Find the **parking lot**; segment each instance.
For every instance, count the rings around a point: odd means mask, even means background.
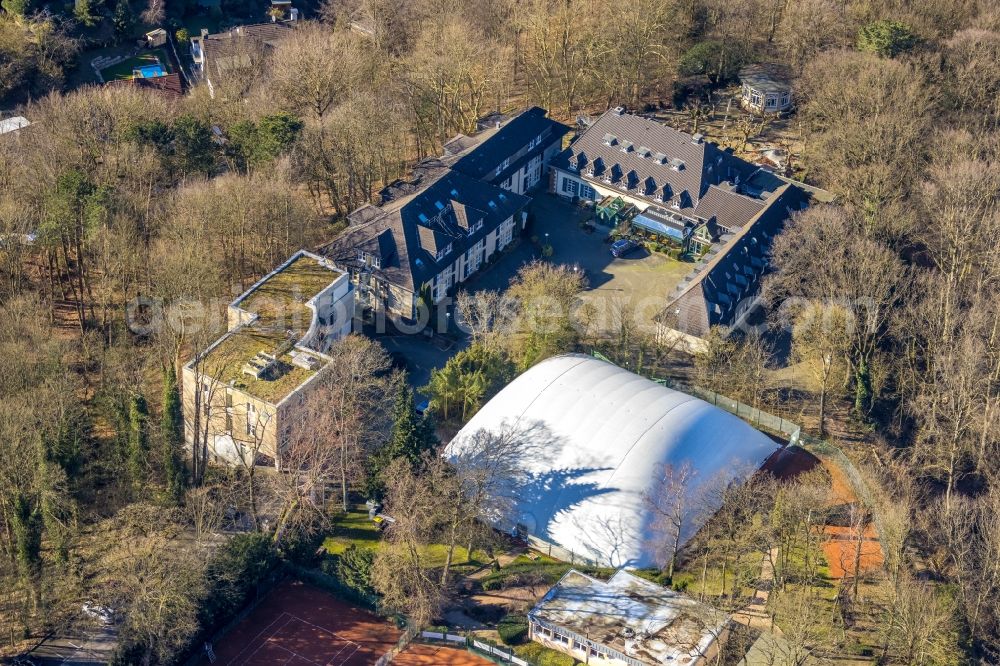
[[[505,289],[520,267],[541,256],[540,245],[548,243],[554,249],[550,261],[579,267],[586,275],[589,286],[582,299],[594,305],[592,327],[610,334],[617,328],[622,308],[629,308],[637,324],[651,326],[653,316],[660,311],[678,283],[691,271],[693,264],[681,262],[659,254],[652,254],[641,248],[621,258],[613,258],[607,238],[609,230],[598,225],[591,233],[581,228],[581,223],[590,214],[550,194],[539,194],[533,201],[534,228],[531,234],[538,238],[538,245],[526,238],[478,276],[462,286],[470,290]],[[429,382],[430,370],[440,367],[466,343],[461,340],[447,342],[441,339],[431,340],[421,335],[380,337],[386,349],[406,359],[411,384],[417,388]]]
[[[678,261],[661,254],[652,254],[641,248],[621,258],[612,257],[607,239],[609,230],[598,225],[591,234],[580,229],[580,221],[588,214],[553,195],[545,194],[537,197],[532,204],[538,238],[542,242],[548,242],[553,248],[552,261],[568,264],[578,264],[585,272],[590,286],[583,299],[593,304],[600,329],[607,332],[614,328],[618,317],[616,313],[623,307],[630,307],[638,325],[651,325],[651,319],[663,307],[676,286],[693,269],[693,264]]]

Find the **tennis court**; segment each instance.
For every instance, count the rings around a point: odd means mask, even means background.
[[[397,643],[402,634],[391,623],[362,609],[350,605],[319,589],[297,581],[286,581],[279,584],[244,620],[212,645],[212,658],[206,653],[201,663],[209,664],[261,666],[274,664],[292,666],[360,666],[374,663]]]

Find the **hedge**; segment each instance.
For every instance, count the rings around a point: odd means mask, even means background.
[[[578,662],[571,656],[543,646],[535,641],[514,649],[515,654],[521,658],[537,666],[573,666]]]
[[[512,613],[505,616],[497,625],[497,631],[501,640],[508,645],[514,645],[522,643],[526,637],[528,632],[528,621],[525,615],[517,613]]]

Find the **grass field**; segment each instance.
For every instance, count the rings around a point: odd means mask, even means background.
[[[133,70],[139,67],[158,63],[168,72],[172,72],[172,67],[165,51],[161,49],[155,49],[127,59],[117,64],[102,70],[101,74],[105,81],[121,79],[128,79],[132,78]]]
[[[331,534],[325,538],[322,547],[330,555],[341,555],[350,545],[376,550],[381,546],[381,533],[369,518],[365,507],[361,505],[354,507],[347,513],[337,518]],[[422,554],[430,567],[443,567],[447,558],[448,548],[447,544],[433,544],[424,548]],[[463,565],[469,563],[467,547],[456,546],[453,556],[453,565]],[[485,552],[475,550],[472,562],[477,565],[487,562],[488,558]]]

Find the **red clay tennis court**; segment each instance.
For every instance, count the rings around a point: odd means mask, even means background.
[[[399,666],[494,666],[494,662],[477,656],[466,651],[452,648],[422,644],[412,644],[393,659],[392,664]]]
[[[372,664],[396,645],[402,633],[386,620],[344,602],[321,590],[297,581],[284,581],[277,586],[244,620],[213,645],[215,659],[211,663],[227,666],[245,665],[250,666],[280,665],[293,666],[360,666]],[[202,663],[210,663],[207,654]]]

